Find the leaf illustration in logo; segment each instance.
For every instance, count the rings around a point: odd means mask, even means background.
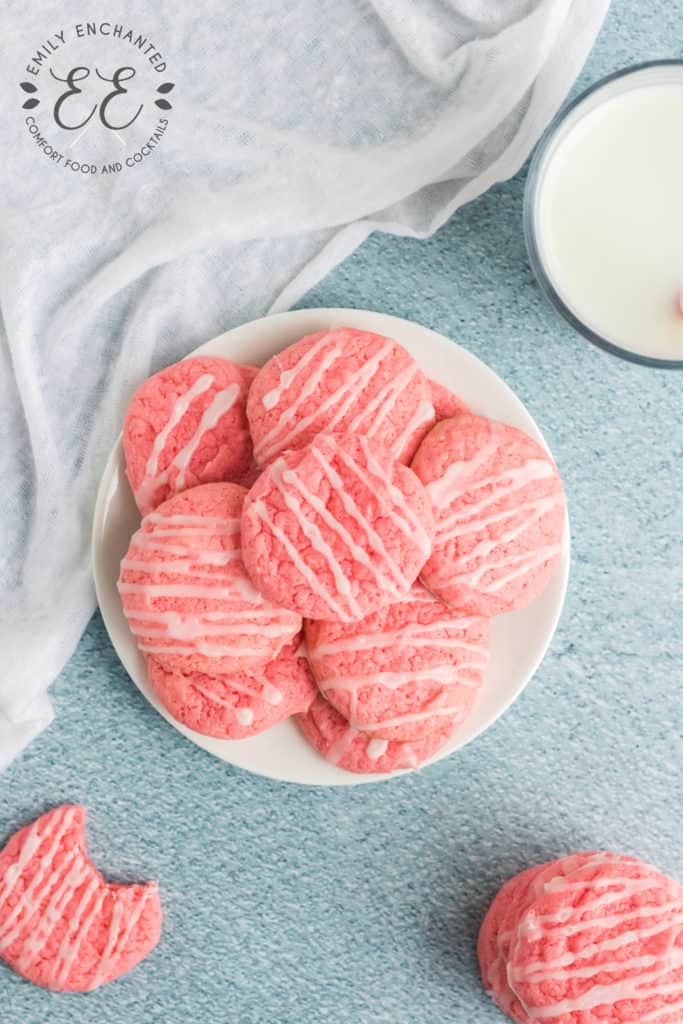
[[[39,99],[34,97],[27,100],[22,104],[22,109],[32,109],[39,105]]]
[[[171,110],[172,108],[171,103],[164,99],[157,99],[154,104],[161,109],[166,110]]]
[[[166,94],[173,90],[175,83],[170,82],[166,82],[159,86],[156,91],[159,93]]]
[[[21,82],[20,86],[22,90],[28,93],[33,93],[37,91],[37,87],[33,83],[29,82]]]

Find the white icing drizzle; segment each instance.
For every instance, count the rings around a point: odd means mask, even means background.
[[[346,513],[362,528],[373,551],[379,554],[383,563],[393,577],[394,583],[391,588],[393,592],[400,596],[398,588],[404,587],[404,577],[395,561],[388,552],[380,536],[368,521],[344,486],[342,478],[324,457],[317,447],[311,447],[311,454],[321,467],[334,491],[338,494]]]
[[[477,479],[476,472],[494,455],[495,445],[489,443],[469,461],[451,464],[442,476],[426,485],[434,505],[437,522],[435,549],[475,532],[485,532],[489,525],[510,520],[510,524],[498,537],[481,539],[468,551],[458,555],[455,562],[430,575],[430,584],[435,587],[464,587],[495,594],[515,580],[548,563],[561,553],[561,543],[549,544],[526,551],[508,551],[508,546],[527,532],[547,514],[563,504],[559,481],[555,492],[530,500],[515,504],[512,497],[532,482],[554,479],[556,472],[549,459],[528,459],[519,466]],[[482,499],[454,506],[466,495],[473,496],[484,487],[492,487],[493,491]],[[510,505],[502,510],[488,512],[502,501]],[[490,556],[500,550],[503,556],[496,559]]]
[[[664,966],[670,971],[683,963],[683,950],[677,955],[668,950],[658,956],[648,955],[637,957],[630,957],[626,960],[604,961],[585,966],[569,967],[562,971],[562,980],[577,978],[589,978],[601,973],[619,972],[624,969],[633,970],[643,967]],[[557,976],[557,967],[552,960],[546,969],[530,971],[526,969],[511,972],[511,977],[524,979],[536,983],[548,980],[554,980]],[[570,962],[575,963],[575,955]],[[581,956],[585,955],[582,949]]]
[[[312,654],[316,659],[335,654],[379,648],[418,647],[457,649],[486,655],[488,648],[486,644],[475,644],[454,636],[432,636],[436,633],[450,632],[455,629],[463,633],[471,626],[482,621],[475,617],[467,617],[454,622],[437,621],[425,624],[414,623],[388,631],[379,631],[368,634],[360,633],[337,640],[315,645]]]
[[[497,449],[497,441],[489,440],[484,446],[469,459],[451,462],[444,470],[441,476],[429,481],[425,485],[435,511],[447,506],[451,502],[453,493],[463,493],[469,489],[465,481],[472,481],[472,487],[476,489],[479,485],[475,478],[479,469],[487,463],[489,459],[493,457]]]
[[[49,898],[36,923],[24,939],[22,949],[17,961],[18,968],[23,971],[40,959],[40,955],[60,921],[64,911],[80,886],[86,881],[92,869],[78,849],[72,849],[67,852],[60,866],[52,872],[42,893],[50,892]]]
[[[180,561],[189,561],[202,566],[211,565],[225,566],[236,557],[233,551],[195,551],[194,545],[176,545],[167,543],[165,539],[161,544],[153,541],[148,542],[145,534],[135,538],[135,545],[138,550],[157,555],[175,554],[181,556]],[[236,549],[239,553],[242,549]],[[150,564],[146,561],[145,565]]]
[[[328,433],[338,427],[346,414],[354,403],[359,399],[364,389],[372,380],[385,356],[391,353],[393,346],[393,342],[386,342],[376,354],[365,362],[363,366],[339,389],[338,396],[346,392],[346,398],[339,406],[325,428]]]
[[[375,437],[387,419],[402,392],[419,372],[417,364],[410,364],[379,391],[371,401],[352,421],[346,429],[351,433],[361,433],[370,438]],[[433,408],[430,403],[422,402],[397,438],[387,447],[398,457],[402,456],[404,445],[418,426],[433,416]],[[374,419],[368,424],[366,418],[374,414]],[[425,405],[429,410],[429,414],[425,417]]]
[[[641,918],[660,913],[676,910],[680,907],[680,901],[675,899],[669,903],[651,906],[641,906],[637,910],[629,909],[617,912],[599,919],[600,927],[612,927],[632,918]],[[570,924],[562,924],[562,935],[574,935],[595,927],[597,923],[593,920],[575,922]]]
[[[681,980],[669,984],[655,983],[663,976],[667,975],[680,964],[674,962],[674,966],[665,965],[626,979],[610,984],[593,986],[580,996],[573,999],[560,1000],[546,1007],[525,1007],[524,1000],[519,999],[532,1020],[540,1020],[580,1011],[584,1012],[600,1005],[611,1005],[622,1000],[644,1000],[674,992],[678,994],[681,990]],[[662,1006],[658,1014],[663,1015],[668,1012],[668,1007]]]
[[[106,894],[106,889],[102,887],[96,897],[88,914],[73,935],[70,943],[65,950],[58,975],[58,982],[62,982],[68,975],[75,961],[82,942],[102,909]]]
[[[193,681],[193,688],[207,700],[219,706],[224,707],[232,711],[238,723],[243,726],[248,726],[252,724],[254,720],[254,713],[252,709],[247,707],[239,707],[232,701],[219,696],[214,692],[198,683]],[[232,686],[232,680],[227,685]]]
[[[313,413],[300,419],[296,414],[309,396],[315,393],[323,377],[332,364],[343,354],[340,346],[334,342],[332,349],[324,355],[319,366],[292,404],[285,407],[277,422],[255,446],[255,454],[260,463],[268,461],[285,447],[292,447],[294,442],[310,425],[337,405],[335,413],[325,425],[326,432],[334,430],[353,403],[358,400],[382,361],[393,350],[393,343],[387,341],[352,377],[348,377],[341,386],[316,407]],[[296,425],[288,434],[285,429],[292,420]],[[304,363],[304,356],[299,362],[296,376]],[[314,346],[314,350],[323,351],[322,347]]]
[[[104,905],[106,897],[111,894],[112,910],[109,937],[101,955],[90,987],[95,987],[104,976],[105,969],[120,953],[117,945],[125,951],[127,942],[143,909],[146,893],[130,916],[122,942],[118,942],[126,890],[117,892],[106,885],[87,857],[83,845],[82,828],[64,849],[64,839],[75,824],[79,809],[70,805],[37,820],[27,833],[15,864],[7,871],[0,887],[0,903],[4,902],[13,892],[39,850],[44,851],[17,902],[1,926],[0,950],[8,948],[23,935],[15,966],[21,971],[27,971],[32,965],[45,960],[45,950],[66,913],[71,913],[67,925],[49,969],[49,987],[60,988],[67,981],[81,946]],[[80,890],[73,911],[68,910]],[[54,863],[60,851],[59,863]]]
[[[372,737],[348,723],[338,738],[327,750],[325,756],[332,764],[339,765],[351,750],[356,740],[361,736],[365,744],[365,753],[369,761],[376,761],[387,753],[390,742],[379,737]],[[407,742],[392,741],[391,745],[397,756],[396,768],[413,768],[417,766],[419,759],[412,745]]]
[[[121,926],[123,919],[123,907],[121,901],[117,900],[113,905],[106,944],[103,951],[98,968],[93,978],[90,986],[91,990],[95,988],[100,984],[104,977],[104,967],[109,963],[112,958],[121,933]],[[142,905],[143,900],[139,901]]]
[[[460,538],[474,532],[480,532],[493,523],[525,517],[503,534],[500,540],[496,539],[492,541],[482,540],[466,555],[468,559],[476,557],[475,550],[487,555],[499,543],[514,539],[528,529],[544,515],[562,503],[560,492],[555,495],[533,501],[510,505],[510,507],[482,518],[470,519],[466,521],[454,520],[448,523],[446,528],[437,527],[436,538],[441,545],[452,538]]]
[[[278,474],[277,469],[272,476],[273,482],[280,492],[286,506],[292,513],[303,534],[308,539],[315,550],[322,554],[330,569],[337,593],[346,598],[354,618],[363,614],[352,594],[351,583],[317,525],[307,517],[299,500],[282,486],[277,478],[281,477],[284,484],[293,483],[294,479],[298,479],[293,472]]]
[[[402,432],[392,444],[392,450],[398,457],[402,454],[405,446],[410,440],[419,428],[424,426],[432,421],[435,414],[433,405],[429,401],[423,400],[420,404]]]
[[[135,492],[136,499],[140,508],[145,508],[153,496],[156,489],[168,480],[168,469],[159,474],[158,465],[160,456],[173,429],[177,426],[191,406],[194,400],[209,389],[213,383],[214,377],[208,373],[199,377],[186,392],[177,399],[170,412],[169,418],[154,440],[153,446],[145,467],[145,474],[141,483]]]
[[[544,892],[559,893],[577,891],[586,893],[581,902],[580,912],[592,913],[598,908],[621,902],[627,897],[639,892],[655,890],[659,887],[653,879],[636,879],[622,875],[601,879],[576,882],[568,881],[565,876],[558,876],[545,885]],[[562,923],[577,915],[577,908],[571,905],[552,913],[540,915],[540,919],[548,923]],[[608,862],[605,867],[612,867]]]
[[[163,573],[171,575],[190,576],[200,579],[211,580],[218,580],[222,578],[220,573],[204,571],[196,567],[200,559],[181,559],[162,561],[147,560],[147,561],[125,558],[121,563],[121,570],[150,574],[158,574]],[[221,562],[212,563],[217,567],[225,566],[231,561],[242,557],[241,551],[230,552]],[[208,567],[213,564],[208,562],[204,565]]]
[[[136,906],[130,914],[124,931],[114,938],[113,948],[118,959],[126,951],[131,937],[145,909],[147,902],[157,891],[156,885],[151,884],[145,887]],[[100,967],[90,987],[95,988],[104,973],[106,963],[103,956],[100,961]],[[113,919],[109,928],[118,927],[118,923],[114,924]],[[85,928],[82,934],[86,934]]]
[[[536,961],[524,966],[523,975],[536,980],[537,972],[542,973],[548,968],[555,969],[568,966],[577,962],[577,956],[592,956],[598,952],[602,953],[625,949],[633,942],[648,938],[666,931],[675,926],[683,925],[683,910],[679,913],[672,913],[666,921],[658,921],[655,925],[641,926],[622,933],[611,939],[602,939],[598,942],[593,942],[581,947],[581,954],[572,952],[564,953],[547,961]],[[511,972],[511,976],[517,977],[516,972]]]
[[[378,619],[364,619],[345,630],[340,638],[311,644],[311,656],[320,690],[325,694],[344,692],[350,696],[345,714],[355,727],[375,731],[437,717],[461,718],[466,707],[456,699],[454,691],[459,687],[478,689],[488,660],[487,632],[472,642],[467,633],[473,627],[482,627],[484,619],[474,616],[458,617],[420,587],[413,587],[410,596],[386,608],[383,613],[398,623],[392,628],[380,628],[386,623],[381,612]],[[366,710],[360,708],[362,692],[383,689],[395,692],[422,683],[438,688],[428,704],[422,703],[420,712],[391,715],[396,706],[394,699],[388,704],[383,717],[377,715],[369,722]],[[433,663],[425,665],[421,658],[420,668],[402,667],[412,663],[412,653],[417,650],[427,650]],[[425,603],[439,612],[438,620],[422,623],[413,618],[422,613]],[[354,671],[354,656],[360,651],[377,651],[376,655],[365,659],[364,672]],[[325,628],[317,635],[322,639],[326,634]],[[399,616],[392,610],[399,606]]]
[[[227,656],[262,657],[264,652],[262,647],[255,647],[249,648],[242,645],[231,645],[224,643],[213,645],[203,643],[183,644],[171,640],[168,644],[148,642],[139,639],[138,644],[140,650],[148,654],[164,654],[183,655],[198,654],[208,657],[222,658]]]
[[[362,468],[347,453],[340,449],[335,453],[339,459],[365,486],[375,497],[380,509],[380,515],[391,519],[401,532],[426,555],[431,548],[431,541],[423,525],[412,513],[402,492],[391,483],[379,464],[364,446],[364,453],[368,461],[366,467],[369,473],[382,482],[390,500],[379,490],[373,488]],[[398,511],[399,507],[405,515],[405,519]],[[362,447],[364,439],[359,438]]]
[[[47,891],[54,882],[53,873],[53,861],[62,839],[74,822],[77,812],[75,807],[68,807],[50,822],[51,831],[41,835],[35,831],[33,835],[39,835],[41,843],[50,837],[51,841],[47,850],[39,859],[38,867],[31,881],[22,893],[16,904],[0,928],[0,951],[12,944],[23,926],[25,913],[30,916],[38,908],[42,892]],[[11,895],[25,867],[24,862],[20,872],[11,877],[9,887],[4,888],[2,895],[3,902]],[[33,828],[40,824],[40,818]]]
[[[196,618],[188,617],[181,625],[175,628],[172,634],[166,628],[144,627],[144,634],[146,638],[163,637],[181,640],[190,640],[203,637],[222,637],[229,634],[232,638],[239,636],[259,636],[278,637],[289,634],[291,630],[287,628],[286,624],[263,624],[251,622],[236,624],[228,619],[224,625],[217,624],[209,625]],[[128,621],[135,621],[135,616],[132,612]]]
[[[541,480],[547,480],[555,475],[555,469],[547,459],[528,459],[522,465],[495,475],[471,481],[459,488],[453,488],[439,505],[435,502],[432,483],[427,483],[427,490],[433,506],[438,515],[436,529],[438,537],[444,528],[464,520],[468,522],[474,516],[503,499],[507,500],[529,484]],[[452,506],[466,495],[470,495],[485,486],[495,486],[494,492],[477,502],[471,502],[456,511]],[[546,496],[536,501],[544,501]],[[532,507],[537,502],[529,502]]]
[[[323,501],[309,490],[293,470],[285,470],[281,475],[281,481],[286,485],[292,485],[328,526],[344,541],[354,559],[372,571],[377,582],[388,587],[390,591],[394,589],[373,563],[365,549],[359,546],[348,531],[329,511]]]
[[[245,596],[244,590],[238,595],[235,586],[231,585],[216,586],[168,583],[129,583],[125,581],[119,584],[119,593],[124,594],[144,594],[153,597],[203,598],[215,601],[222,601]],[[131,609],[132,614],[135,609]]]
[[[279,467],[276,461],[271,469],[273,482],[280,492],[287,506],[294,514],[304,533],[311,528],[300,503],[292,499],[285,488],[293,486],[307,503],[346,545],[352,558],[369,570],[383,590],[393,595],[398,593],[395,584],[385,576],[375,564],[366,550],[356,543],[344,525],[332,515],[322,500],[308,489],[295,471],[284,469],[284,462]],[[362,613],[351,593],[351,585],[336,559],[331,555],[328,559],[337,587],[337,591],[347,596],[351,612],[354,617],[359,617]],[[332,488],[345,495],[342,480],[338,477],[334,482],[328,475]],[[326,461],[320,456],[321,460],[331,469]],[[318,455],[316,448],[311,450]]]
[[[2,880],[0,878],[0,902],[4,902],[12,892],[17,882],[27,865],[38,850],[44,838],[39,829],[41,818],[30,827],[26,835],[16,862],[8,867]]]
[[[327,759],[333,764],[338,765],[346,754],[349,752],[357,736],[360,735],[359,731],[348,725],[341,735],[329,748],[326,753]]]
[[[254,450],[257,459],[261,464],[266,461],[282,447],[291,446],[283,442],[290,442],[302,429],[300,425],[303,420],[299,419],[299,430],[295,429],[289,434],[285,433],[287,425],[298,417],[299,410],[305,402],[317,389],[323,376],[339,357],[341,353],[339,346],[333,344],[331,349],[325,352],[323,347],[313,346],[290,371],[285,371],[288,375],[286,384],[287,388],[313,359],[317,353],[324,353],[319,366],[311,375],[294,402],[286,405],[274,426],[259,440],[255,443]],[[269,392],[272,409],[280,399],[282,391],[277,388]],[[312,422],[312,417],[306,418]]]
[[[553,947],[571,942],[571,949],[552,958],[534,961],[514,969],[511,961],[507,966],[507,979],[510,988],[520,1001],[530,1019],[543,1020],[571,1013],[583,1013],[601,1005],[610,1006],[625,999],[636,1002],[683,992],[681,980],[671,981],[671,974],[683,966],[683,950],[676,942],[683,916],[680,888],[672,882],[663,892],[661,882],[653,878],[635,878],[623,873],[602,878],[576,879],[578,870],[540,883],[539,897],[546,893],[573,893],[576,899],[571,904],[543,914],[523,915],[517,930],[517,942],[527,938],[535,944],[551,940]],[[609,984],[591,984],[573,998],[559,999],[565,984],[577,979],[591,979],[604,974],[627,971],[629,975]],[[554,994],[554,1001],[543,1006],[528,1006],[515,987],[520,982],[533,984],[554,983],[544,991]],[[657,942],[657,953],[625,956],[623,950],[654,935],[666,937],[666,943]],[[671,1004],[667,1004],[643,1016],[636,1008],[632,1011],[639,1024],[644,1020],[654,1021],[671,1013]],[[650,893],[665,898],[659,903],[646,902],[623,909],[623,902],[632,900],[637,893]],[[582,866],[620,868],[620,863],[598,856]],[[573,938],[585,931],[600,936],[583,946]],[[615,936],[612,929],[628,922],[628,929]],[[623,955],[615,960],[605,959],[603,955],[617,951]]]
[[[213,535],[219,532],[234,533],[240,533],[240,517],[226,517],[183,514],[161,514],[157,512],[151,512],[144,519],[145,526],[151,525],[156,527],[156,532],[177,532],[172,527],[200,527],[202,533]],[[190,536],[190,530],[182,530],[182,536]]]
[[[389,496],[396,506],[401,508],[406,519],[412,527],[411,531],[407,534],[426,556],[430,553],[432,545],[431,537],[427,531],[420,517],[414,513],[402,492],[392,481],[388,473],[371,451],[366,438],[360,436],[359,440],[366,459],[366,465],[369,473],[384,484],[388,492]]]
[[[683,997],[674,1001],[668,1002],[657,1009],[649,1012],[645,1014],[639,1013],[637,1021],[628,1022],[628,1024],[655,1024],[668,1018],[667,1024],[676,1024],[671,1019],[671,1013],[680,1009],[683,1011]]]
[[[391,690],[396,690],[403,686],[418,682],[433,682],[448,686],[460,685],[473,688],[478,687],[478,683],[462,677],[461,670],[472,666],[477,667],[479,662],[463,665],[456,665],[447,664],[431,666],[423,669],[402,671],[372,671],[364,675],[343,675],[325,678],[319,684],[324,693],[333,690],[355,692],[364,685],[371,683],[376,686],[381,686]]]
[[[274,706],[280,704],[283,698],[282,692],[269,682],[265,675],[257,673],[249,673],[247,677],[254,680],[257,686],[251,686],[232,677],[226,677],[225,684],[231,689],[243,694],[254,698],[261,699]],[[202,691],[206,698],[218,702],[218,698],[214,696],[214,692],[207,686]]]
[[[466,709],[461,705],[451,705],[446,707],[435,707],[425,711],[407,713],[398,715],[393,718],[382,719],[381,723],[381,729],[388,729],[424,721],[431,718],[445,718],[457,721],[461,719]],[[350,719],[351,725],[358,729],[359,725],[352,716]],[[379,724],[376,728],[380,728]]]
[[[320,352],[324,350],[325,344],[330,342],[328,338],[322,345],[312,345],[306,353],[289,369],[281,372],[277,385],[263,396],[262,401],[263,407],[268,410],[278,404],[284,393],[291,384]],[[333,344],[332,349],[329,354],[333,363],[340,353],[339,348]],[[330,365],[324,360],[326,368]],[[280,359],[275,356],[276,361]]]
[[[370,760],[377,760],[386,753],[388,746],[388,741],[383,739],[373,738],[368,742],[367,749],[367,755]]]
[[[176,611],[164,610],[147,611],[138,609],[128,609],[126,614],[129,621],[152,622],[166,623],[169,632],[182,634],[188,622],[193,623],[197,621],[212,623],[223,623],[226,627],[230,627],[232,623],[245,620],[251,622],[255,616],[254,610],[249,609],[243,610],[238,607],[235,611],[231,607],[218,611],[205,611],[190,615],[186,615]]]
[[[526,574],[554,558],[561,553],[562,547],[560,543],[541,547],[537,549],[508,556],[497,561],[485,562],[471,572],[457,571],[431,578],[434,584],[448,584],[475,588],[488,593],[495,593],[502,589],[515,579]],[[506,574],[495,576],[496,571],[513,566],[518,567]],[[482,583],[483,578],[490,573],[495,575],[487,584]]]
[[[279,705],[283,699],[283,692],[271,683],[263,673],[250,673],[250,677],[254,679],[261,687],[260,691],[248,687],[240,682],[231,679],[229,685],[233,688],[241,692],[257,697],[274,706]]]
[[[172,431],[184,417],[194,400],[209,389],[215,380],[211,374],[205,374],[198,378],[189,390],[178,399],[172,409],[169,419],[157,436],[145,468],[145,475],[135,493],[137,504],[145,512],[157,490],[170,482],[172,470],[177,470],[172,489],[176,494],[186,487],[186,472],[197,449],[208,432],[215,429],[222,417],[233,408],[240,394],[240,386],[236,382],[216,392],[204,411],[193,435],[177,453],[164,470],[160,471],[158,465],[160,456]]]
[[[267,602],[248,577],[242,560],[238,517],[152,514],[146,517],[140,530],[134,535],[129,552],[122,562],[118,588],[123,600],[124,612],[143,651],[148,654],[200,654],[213,659],[231,656],[262,657],[268,653],[267,645],[257,645],[256,639],[289,639],[296,617],[291,613]],[[255,637],[251,644],[241,647],[238,642],[239,637]],[[186,601],[201,601],[201,607],[187,607]]]
[[[220,420],[235,404],[241,390],[237,383],[233,383],[226,389],[216,392],[203,414],[195,433],[188,443],[177,454],[172,463],[179,471],[174,484],[174,489],[177,493],[185,488],[186,478],[186,471],[197,448],[207,432],[215,428]]]
[[[76,957],[81,936],[87,933],[89,925],[99,912],[104,900],[104,893],[101,888],[101,881],[94,872],[89,883],[84,890],[73,917],[70,922],[60,944],[57,956],[52,966],[51,982],[59,987],[63,984]],[[86,928],[83,927],[84,914],[94,899]]]
[[[326,603],[333,617],[345,618],[345,614],[342,607],[322,585],[317,576],[307,564],[297,549],[268,513],[262,500],[258,499],[252,505],[256,515],[268,528],[285,549],[296,568],[304,578],[312,591]]]
[[[418,757],[411,743],[405,742],[400,745],[399,763],[398,761],[397,767],[413,769],[418,766]]]
[[[381,425],[383,418],[396,401],[401,391],[417,373],[417,366],[412,364],[403,369],[397,376],[391,378],[356,415],[345,428],[348,433],[362,433],[372,438]],[[374,418],[370,423],[366,422],[374,413]]]

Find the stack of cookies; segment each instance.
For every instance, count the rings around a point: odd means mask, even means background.
[[[418,765],[444,745],[472,711],[487,665],[490,617],[528,604],[544,590],[560,560],[565,517],[564,495],[558,473],[546,450],[518,429],[472,414],[462,400],[425,376],[410,355],[391,338],[341,327],[304,337],[256,370],[213,357],[190,358],[149,378],[132,398],[123,430],[128,478],[143,518],[122,562],[119,589],[128,623],[146,660],[150,683],[170,715],[197,732],[228,739],[243,739],[295,714],[305,738],[326,758],[349,771],[384,772]]]

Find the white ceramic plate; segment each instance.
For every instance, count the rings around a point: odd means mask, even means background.
[[[386,779],[394,776],[349,773],[329,764],[306,743],[294,722],[289,720],[255,737],[238,741],[220,740],[203,736],[175,722],[162,708],[147,683],[143,661],[126,623],[116,587],[120,561],[140,520],[124,470],[122,446],[120,437],[108,458],[98,492],[93,529],[93,560],[96,590],[103,619],[117,653],[136,685],[155,708],[180,732],[218,758],[250,771],[285,781],[319,785],[352,784]],[[456,343],[426,328],[395,317],[369,311],[338,309],[310,309],[275,315],[240,326],[203,345],[192,354],[213,354],[256,366],[302,336],[329,326],[347,325],[394,337],[413,355],[425,373],[460,394],[475,411],[522,429],[545,445],[541,432],[521,402],[491,369]],[[562,562],[546,591],[526,609],[498,617],[493,621],[490,663],[475,710],[451,742],[436,755],[434,761],[451,754],[491,725],[520,693],[537,668],[552,638],[565,596],[569,566],[569,530],[567,522]]]

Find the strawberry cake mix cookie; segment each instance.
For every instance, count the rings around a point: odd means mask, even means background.
[[[470,614],[490,616],[528,605],[546,587],[561,558],[565,516],[565,500],[561,480],[551,457],[535,440],[516,428],[478,416],[462,415],[437,424],[422,442],[411,465],[427,489],[433,507],[436,529],[432,553],[422,571],[421,580],[430,590],[448,604]]]
[[[107,884],[88,858],[84,835],[84,807],[66,805],[50,811],[14,835],[0,854],[0,956],[12,969],[38,986],[59,991],[89,991],[117,978],[138,964],[157,944],[161,931],[162,913],[156,884],[134,885]]]
[[[358,433],[386,447],[401,461],[409,461],[423,436],[435,421],[428,382],[408,352],[390,338],[346,327],[338,327],[307,336],[270,359],[259,372],[249,393],[247,411],[257,462],[264,467],[285,450],[302,448],[321,432]]]
[[[311,618],[351,621],[360,619],[373,609],[407,594],[430,552],[433,526],[431,510],[425,489],[412,471],[395,460],[386,450],[358,435],[322,434],[305,449],[285,452],[263,473],[246,498],[242,518],[243,559],[248,572],[259,591],[269,600]]]
[[[528,868],[507,881],[498,892],[485,918],[480,930],[477,949],[484,985],[499,1007],[510,1016],[521,1012],[515,995],[507,983],[507,963],[511,947],[516,937],[516,924],[525,910],[533,903],[535,892],[542,891],[543,882],[569,871],[585,862],[593,854],[583,853]]]
[[[478,950],[484,985],[502,1010],[521,1024],[542,1021],[560,1024],[678,1024],[683,1018],[683,887],[637,859],[609,853],[581,853],[523,872],[504,885],[490,908],[480,931]]]
[[[405,598],[371,613],[361,620],[350,624],[319,621],[306,622],[306,632],[310,662],[321,690],[327,699],[354,727],[391,740],[417,740],[451,722],[457,726],[465,720],[475,701],[488,659],[489,619],[458,614],[416,583]]]
[[[470,413],[469,407],[458,395],[451,391],[435,380],[429,379],[428,382],[430,388],[431,398],[434,409],[436,423],[456,416]]]
[[[228,674],[235,671],[259,669],[272,659],[301,629],[301,616],[272,603],[257,590],[249,579],[241,556],[240,520],[246,489],[235,484],[213,482],[174,496],[144,518],[122,562],[118,588],[126,617],[141,650],[171,671]]]
[[[137,390],[128,408],[124,423],[123,440],[127,475],[138,507],[143,514],[150,512],[168,497],[202,483],[228,480],[249,486],[257,476],[246,416],[247,392],[257,372],[254,368],[238,365],[217,357],[192,357],[171,366],[148,378]]]
[[[389,773],[399,769],[413,769],[438,752],[452,736],[454,725],[449,721],[441,724],[440,728],[421,739],[411,742],[394,741],[378,738],[356,729],[319,694],[306,714],[297,716],[298,723],[306,739],[320,754],[333,764],[348,771],[359,773]]]
[[[166,669],[151,655],[146,660],[149,681],[158,698],[172,717],[190,729],[205,735],[226,739],[242,739],[259,733],[295,714],[307,711],[319,691],[305,657],[299,653],[299,642],[295,639],[260,671],[232,673],[228,676],[214,676],[196,672],[188,675]]]

